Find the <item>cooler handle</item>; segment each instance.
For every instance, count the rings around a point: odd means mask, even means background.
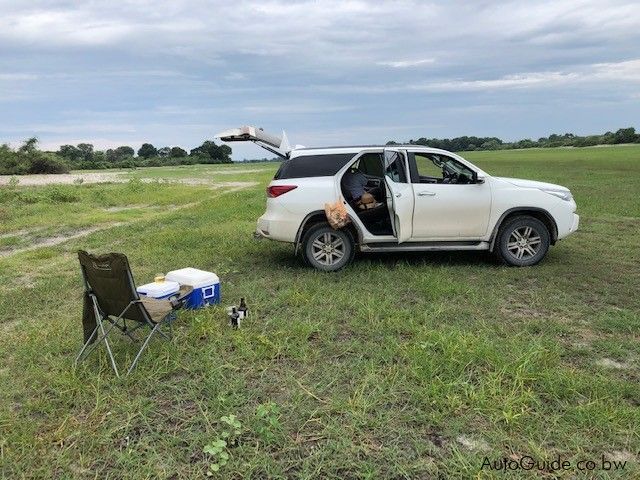
[[[215,292],[215,286],[210,286],[212,287],[204,287],[202,290],[203,298],[206,299],[214,296]]]

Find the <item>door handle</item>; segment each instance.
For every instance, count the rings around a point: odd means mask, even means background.
[[[418,196],[434,196],[437,194],[434,192],[423,191],[418,193]]]
[[[396,192],[395,197],[399,198],[403,195],[401,193],[397,193]]]

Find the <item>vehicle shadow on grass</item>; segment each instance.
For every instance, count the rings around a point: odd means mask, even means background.
[[[355,258],[353,265],[364,264],[378,264],[388,266],[394,266],[400,264],[405,264],[415,266],[473,266],[489,268],[495,268],[500,266],[493,256],[485,252],[469,251],[448,251],[446,252],[394,252],[358,253]]]
[[[486,252],[468,251],[450,251],[448,252],[395,252],[357,253],[351,265],[347,266],[348,269],[355,269],[367,266],[379,265],[389,267],[394,267],[401,264],[413,266],[463,266],[478,267],[490,269],[499,268],[500,264],[493,256]],[[264,254],[263,259],[270,265],[276,265],[282,268],[298,270],[308,270],[312,268],[304,264],[301,254],[295,256],[289,251],[272,251]]]

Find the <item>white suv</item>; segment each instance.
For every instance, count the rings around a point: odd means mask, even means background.
[[[353,259],[356,249],[363,252],[468,250],[492,251],[504,263],[515,266],[535,265],[544,258],[550,245],[576,231],[580,222],[570,190],[562,186],[534,181],[491,176],[458,155],[447,151],[414,145],[329,147],[325,148],[290,147],[286,138],[270,135],[254,127],[243,127],[218,134],[223,141],[252,141],[285,158],[267,190],[267,206],[265,214],[258,219],[256,235],[294,244],[296,254],[301,248],[306,262],[319,270],[330,271],[341,269]],[[376,198],[376,207],[366,210],[347,192],[346,175],[366,176],[365,190]],[[324,205],[335,201],[343,197],[352,223],[337,231],[327,224]]]

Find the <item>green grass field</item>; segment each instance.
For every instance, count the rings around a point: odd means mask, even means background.
[[[335,274],[323,274],[303,267],[288,245],[252,239],[256,219],[264,210],[264,189],[276,168],[275,164],[160,168],[132,171],[129,183],[30,187],[0,187],[0,478],[205,478],[208,472],[222,478],[523,478],[523,471],[481,471],[483,460],[518,459],[528,455],[538,460],[568,460],[573,469],[558,472],[534,471],[530,476],[554,478],[640,478],[640,146],[598,148],[473,152],[465,156],[492,174],[561,183],[573,189],[581,219],[581,231],[556,245],[540,266],[522,269],[502,267],[477,253],[359,255],[351,266]],[[180,312],[173,343],[155,338],[133,375],[117,381],[102,351],[74,370],[73,360],[81,345],[81,281],[75,252],[81,248],[96,252],[120,251],[127,254],[138,284],[149,282],[155,273],[190,266],[215,271],[222,279],[223,305],[196,312]],[[242,296],[247,297],[252,315],[238,332],[228,328],[224,308]],[[219,182],[257,181],[260,185],[246,188],[189,186],[161,180],[197,177]],[[127,338],[114,336],[115,353],[122,363],[137,351]],[[594,460],[596,468],[585,475],[574,468],[580,460]],[[600,470],[604,460],[626,462],[623,470]]]

